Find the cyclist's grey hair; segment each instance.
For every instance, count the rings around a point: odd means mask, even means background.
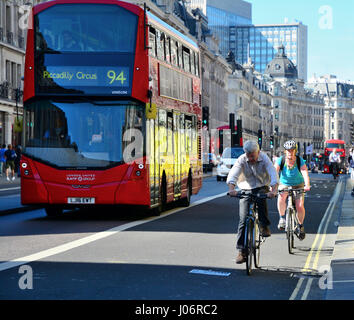
[[[250,140],[246,141],[243,147],[243,149],[245,152],[246,153],[252,153],[260,150],[259,147],[259,146],[258,142]]]

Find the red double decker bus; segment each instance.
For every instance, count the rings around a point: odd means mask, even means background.
[[[44,207],[48,215],[58,215],[66,208],[88,205],[137,205],[152,209],[152,213],[159,214],[168,202],[180,200],[183,205],[189,205],[191,195],[198,192],[202,185],[200,80],[199,51],[196,43],[156,17],[136,5],[114,0],[53,0],[33,7],[27,42],[24,87],[24,147],[21,165],[21,198],[23,204],[35,204]]]
[[[323,173],[331,173],[331,170],[329,160],[329,156],[333,150],[334,149],[336,149],[336,153],[340,155],[341,161],[340,166],[339,164],[340,173],[344,173],[345,171],[345,158],[346,154],[345,145],[345,140],[331,139],[325,141],[324,150],[324,162]]]

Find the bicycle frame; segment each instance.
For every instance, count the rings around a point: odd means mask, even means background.
[[[297,216],[297,211],[295,201],[295,197],[296,193],[303,193],[305,189],[293,189],[292,187],[288,187],[288,188],[282,190],[278,193],[287,192],[288,194],[287,202],[286,217],[286,229],[285,227],[288,243],[288,250],[290,254],[292,254],[295,247],[294,244],[294,235],[296,228],[299,223]]]
[[[246,219],[244,234],[244,247],[247,252],[246,267],[247,274],[251,276],[252,268],[252,259],[254,259],[255,268],[259,268],[260,250],[260,246],[266,239],[260,235],[259,229],[258,210],[257,199],[262,198],[264,199],[268,197],[264,194],[256,194],[240,193],[242,194],[235,197],[242,198],[250,198],[251,200],[250,207]]]

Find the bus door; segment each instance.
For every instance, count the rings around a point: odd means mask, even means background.
[[[182,190],[182,185],[186,185],[186,184],[188,177],[188,171],[189,167],[187,165],[187,153],[186,140],[185,119],[185,115],[181,113],[180,118],[180,140],[181,160],[181,188]]]
[[[158,203],[159,199],[159,175],[160,177],[159,170],[159,133],[158,118],[156,119],[151,119],[147,120],[147,131],[148,133],[146,138],[147,140],[149,165],[150,195],[151,205]]]
[[[176,198],[181,196],[181,138],[180,127],[181,129],[180,122],[180,114],[175,112],[173,114],[173,122],[174,150],[173,174],[174,180],[174,197]]]
[[[165,168],[166,175],[167,181],[167,197],[168,201],[169,201],[173,200],[174,188],[174,176],[173,178],[174,172],[174,156],[175,152],[174,147],[174,134],[173,113],[168,111],[167,116],[167,156]]]

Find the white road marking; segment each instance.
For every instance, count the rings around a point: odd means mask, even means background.
[[[12,268],[17,267],[21,265],[26,264],[58,254],[90,243],[95,241],[100,240],[118,233],[119,232],[141,225],[148,222],[157,220],[166,217],[170,215],[204,203],[212,200],[217,198],[225,196],[228,192],[223,192],[223,193],[213,196],[201,199],[193,203],[188,207],[184,208],[173,209],[168,211],[160,216],[156,217],[150,217],[122,225],[100,232],[91,235],[74,241],[32,254],[27,256],[4,262],[0,264],[0,272]]]

